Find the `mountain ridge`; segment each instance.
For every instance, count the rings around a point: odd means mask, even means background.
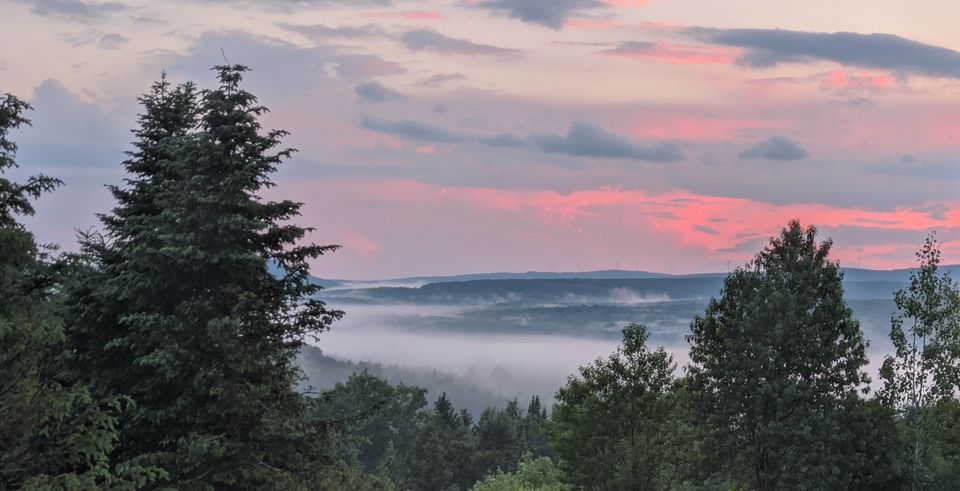
[[[677,274],[642,271],[610,269],[580,272],[545,272],[541,271],[474,273],[454,275],[424,275],[375,280],[328,279],[313,277],[313,281],[326,289],[347,288],[352,289],[386,287],[417,287],[435,283],[445,283],[496,280],[521,280],[598,279],[669,279],[724,278],[728,272],[716,272]],[[851,282],[864,281],[884,281],[905,282],[916,268],[903,268],[888,270],[878,270],[863,268],[842,268],[845,281]],[[960,264],[940,265],[941,270],[949,271],[954,278],[960,277]]]

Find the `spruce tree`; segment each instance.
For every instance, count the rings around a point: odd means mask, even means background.
[[[866,363],[865,344],[859,325],[844,301],[839,266],[828,258],[832,242],[817,242],[815,228],[802,229],[798,221],[792,221],[752,262],[727,276],[719,299],[711,299],[704,315],[694,318],[691,336],[691,385],[702,419],[712,438],[705,443],[708,468],[728,471],[728,476],[758,490],[806,487],[824,489],[843,487],[848,473],[844,470],[843,440],[850,437],[841,425],[844,399],[856,396],[867,379],[862,370]]]
[[[168,485],[185,489],[307,489],[320,479],[329,456],[322,427],[307,420],[307,401],[292,388],[300,373],[292,361],[305,340],[327,329],[343,313],[329,309],[316,297],[319,287],[310,282],[308,261],[337,247],[299,244],[309,230],[290,222],[299,216],[300,202],[264,200],[258,193],[274,185],[269,177],[294,150],[280,147],[286,131],[263,131],[258,119],[268,110],[240,86],[246,66],[218,66],[219,88],[198,93],[188,84],[173,88],[163,79],[141,101],[144,107],[134,151],[123,165],[132,176],[123,188],[112,189],[119,205],[102,219],[105,230],[102,240],[88,240],[87,248],[96,270],[73,293],[75,324],[72,329],[80,367],[91,367],[92,381],[103,392],[128,395],[137,405],[134,415],[124,420],[123,436],[115,458],[135,458],[161,466],[170,473]]]
[[[10,180],[2,175],[17,165],[15,159],[17,146],[9,137],[9,131],[30,123],[22,113],[31,107],[10,94],[0,99],[0,488],[87,489],[115,486],[142,487],[158,474],[125,464],[111,466],[109,455],[117,439],[117,414],[126,404],[119,398],[95,399],[84,386],[69,383],[64,376],[64,360],[67,355],[61,305],[57,292],[61,287],[63,263],[52,257],[52,246],[41,246],[17,218],[34,214],[32,200],[62,184],[60,180],[42,175],[31,177],[21,184]]]

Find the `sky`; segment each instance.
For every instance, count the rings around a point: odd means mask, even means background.
[[[227,61],[251,67],[244,84],[270,109],[263,126],[290,131],[285,143],[300,150],[277,173],[267,198],[290,198],[304,203],[299,224],[316,228],[310,240],[344,247],[315,261],[312,272],[319,277],[359,279],[501,271],[582,271],[617,268],[679,273],[723,271],[746,262],[792,218],[834,240],[833,257],[845,266],[885,269],[914,266],[916,249],[930,231],[937,230],[945,263],[960,263],[960,33],[955,26],[955,1],[585,0],[174,0],[166,1],[0,0],[0,89],[31,102],[33,126],[16,131],[21,176],[41,172],[62,178],[67,185],[38,202],[38,214],[27,222],[41,240],[76,248],[76,230],[97,230],[98,216],[114,206],[105,184],[122,184],[124,155],[138,111],[137,99],[163,71],[173,80],[213,87],[212,66]]]

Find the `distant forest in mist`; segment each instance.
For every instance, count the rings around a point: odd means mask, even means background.
[[[417,288],[369,288],[312,277],[310,267],[339,246],[307,243],[308,229],[298,223],[302,203],[261,198],[274,173],[294,152],[282,145],[286,132],[261,127],[265,109],[243,85],[244,65],[214,67],[218,83],[210,89],[160,78],[141,97],[132,151],[121,159],[127,179],[110,187],[116,206],[102,215],[100,229],[81,233],[79,250],[66,252],[39,243],[21,219],[34,213],[33,201],[63,184],[55,175],[8,179],[17,162],[12,130],[29,131],[29,105],[9,94],[0,100],[0,413],[0,489],[168,489],[533,490],[960,489],[960,288],[942,262],[936,234],[918,238],[917,268],[901,272],[843,271],[831,257],[832,242],[812,227],[790,219],[748,263],[724,275],[630,278],[469,278],[477,281],[427,281]],[[467,360],[480,345],[453,350],[440,334],[500,343],[488,356],[511,349],[508,334],[527,336],[521,349],[564,336],[551,352],[479,377],[430,369],[430,362]],[[418,363],[383,363],[332,357],[334,348],[396,355],[404,346],[383,327],[403,328],[411,342],[425,344]],[[545,384],[535,370],[546,363],[567,375]],[[398,325],[362,327],[365,314]],[[338,325],[354,335],[338,345]],[[890,348],[873,353],[867,340]]]

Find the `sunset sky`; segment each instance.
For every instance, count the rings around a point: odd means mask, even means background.
[[[643,0],[180,0],[165,1],[0,0],[0,88],[31,102],[33,126],[15,132],[21,176],[41,172],[63,178],[68,185],[39,201],[38,215],[27,222],[41,240],[75,248],[75,230],[98,226],[96,216],[114,205],[104,185],[123,182],[122,162],[138,109],[136,99],[165,70],[173,80],[214,86],[212,66],[225,61],[251,66],[245,85],[271,109],[264,126],[291,131],[286,143],[300,150],[276,176],[277,187],[266,195],[305,202],[301,224],[317,228],[311,239],[345,248],[314,263],[316,276],[359,279],[498,271],[570,271],[621,268],[680,273],[720,271],[745,262],[792,217],[816,226],[835,242],[834,257],[844,265],[883,269],[913,266],[915,250],[930,230],[938,230],[946,263],[960,263],[960,41],[956,0],[895,1]]]

